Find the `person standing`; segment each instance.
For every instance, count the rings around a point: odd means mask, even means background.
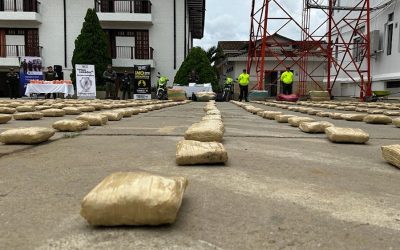
[[[243,73],[240,74],[237,80],[239,81],[240,92],[239,99],[240,103],[243,99],[244,98],[247,103],[248,101],[248,86],[250,82],[250,76],[247,72],[246,69],[243,69]]]
[[[197,73],[195,69],[192,69],[188,76],[189,83],[194,83],[199,84],[200,79],[198,74]]]
[[[114,99],[116,98],[115,91],[115,82],[117,78],[117,73],[112,69],[112,65],[110,64],[109,64],[103,74],[103,78],[105,82],[106,90],[106,99],[110,99],[110,98]]]
[[[26,61],[26,59],[24,59],[24,60],[21,64],[22,70],[23,68],[23,72],[26,76],[28,69],[28,65]]]
[[[56,72],[54,71],[52,66],[49,66],[47,72],[45,74],[45,81],[52,81],[57,80],[58,76]],[[56,93],[53,93],[53,97],[55,100],[57,96]],[[47,94],[46,98],[50,98],[51,96],[50,92],[49,94]]]
[[[283,81],[283,94],[288,95],[292,94],[292,87],[294,78],[294,74],[293,73],[288,66],[285,71],[285,72],[282,73],[280,79],[282,83]]]
[[[18,73],[16,72],[15,72],[14,68],[10,68],[9,73],[7,73],[6,78],[6,82],[9,87],[10,99],[14,99],[13,98],[17,99],[19,95],[19,80],[20,78]]]
[[[127,71],[125,69],[124,74],[121,78],[121,89],[123,93],[122,94],[122,99],[130,99],[132,98],[132,79],[129,75]],[[126,94],[128,94],[127,98],[126,98]]]

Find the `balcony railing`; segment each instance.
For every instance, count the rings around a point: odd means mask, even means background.
[[[0,0],[0,11],[15,12],[34,12],[39,13],[39,6],[40,2],[37,0]]]
[[[28,47],[24,45],[0,45],[0,57],[6,58],[7,57],[22,57],[26,56],[39,57],[41,56],[41,51],[42,47]]]
[[[153,59],[153,54],[154,50],[151,46],[148,51],[146,50],[135,50],[135,47],[131,46],[116,46],[112,56],[113,59],[142,59],[149,60]]]
[[[151,2],[148,0],[94,0],[95,2],[95,6],[96,12],[111,13],[151,13]]]

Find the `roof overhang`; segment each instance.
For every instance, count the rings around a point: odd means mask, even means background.
[[[189,14],[189,18],[190,30],[192,33],[192,37],[196,39],[200,39],[202,38],[204,33],[205,11],[205,6],[206,0],[187,0],[187,5]]]

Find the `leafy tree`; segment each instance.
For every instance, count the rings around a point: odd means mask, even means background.
[[[188,85],[189,81],[189,76],[190,72],[194,69],[198,73],[199,77],[199,83],[211,83],[214,91],[218,93],[220,86],[219,88],[217,77],[215,72],[207,56],[207,54],[202,48],[198,47],[193,47],[190,52],[175,75],[174,83],[185,85]]]
[[[223,51],[220,47],[212,46],[206,52],[208,58],[212,66],[217,77],[217,81],[219,82],[220,80],[220,76],[219,72],[217,68],[217,65],[224,60],[225,60],[226,57]]]
[[[95,65],[96,81],[101,83],[102,75],[108,64],[111,64],[112,60],[108,52],[108,41],[106,33],[102,29],[98,18],[95,9],[88,9],[82,29],[80,34],[75,41],[75,49],[73,53],[72,61],[73,69],[71,76],[72,81],[75,83],[75,64],[90,64]]]
[[[221,48],[220,47],[212,46],[206,52],[208,58],[211,64],[211,65],[215,66],[215,64],[219,62],[224,59],[225,59],[225,56]]]

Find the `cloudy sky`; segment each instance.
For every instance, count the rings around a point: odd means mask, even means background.
[[[218,41],[237,40],[249,40],[250,26],[251,0],[206,0],[206,10],[205,31],[203,39],[199,40],[194,40],[195,46],[199,46],[206,48],[217,45]],[[296,0],[294,1],[279,1],[288,12],[293,16],[295,16],[296,20],[301,23],[302,5],[302,1]],[[299,29],[293,24],[278,32],[279,34],[287,36],[293,39],[300,39]],[[277,6],[271,6],[272,13],[277,16],[286,16]],[[321,19],[321,13],[314,11],[311,18],[313,23],[318,23],[318,19]],[[269,32],[273,32],[280,24],[271,22]]]

